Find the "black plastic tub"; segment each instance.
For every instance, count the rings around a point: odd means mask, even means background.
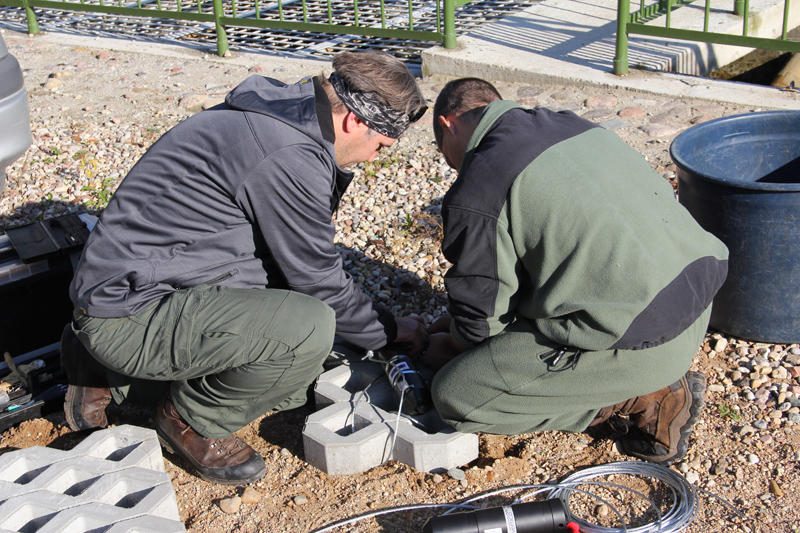
[[[671,146],[670,153],[678,168],[679,200],[704,228],[722,240],[730,250],[728,278],[714,301],[711,320],[712,327],[737,337],[758,341],[781,343],[800,343],[800,111],[771,111],[726,117],[696,125],[677,136]]]

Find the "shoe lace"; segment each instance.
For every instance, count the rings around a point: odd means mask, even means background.
[[[220,439],[205,438],[209,443],[209,447],[215,451],[219,455],[232,455],[245,447],[244,442],[233,436]]]
[[[614,435],[619,437],[626,436],[630,431],[632,422],[628,416],[615,413],[608,419],[607,423]]]

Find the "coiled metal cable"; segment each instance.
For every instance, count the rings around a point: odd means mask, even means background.
[[[548,498],[557,498],[561,499],[572,520],[578,523],[582,533],[677,533],[684,530],[694,519],[698,503],[696,491],[684,477],[666,467],[653,463],[634,461],[623,461],[587,468],[572,474],[558,483],[512,485],[488,491],[451,504],[416,504],[375,510],[329,524],[313,531],[312,533],[322,533],[375,516],[404,511],[438,508],[446,508],[445,514],[471,508],[474,502],[509,491],[530,490],[519,497],[515,501],[520,502],[540,494]],[[621,522],[623,517],[619,510],[602,498],[580,487],[586,485],[603,487],[622,492],[629,492],[647,501],[658,516],[657,520],[640,526],[629,528],[623,523],[620,527],[605,527],[590,523],[576,517],[569,510],[569,497],[574,493],[584,494],[605,504],[613,511]],[[650,498],[638,491],[619,484],[596,479],[613,475],[627,475],[658,480],[668,488],[672,496],[671,508],[662,514]],[[737,510],[722,500],[729,509]]]
[[[572,492],[572,488],[583,485],[600,485],[628,490],[649,501],[651,500],[637,491],[615,484],[596,480],[614,475],[627,475],[658,480],[670,491],[672,498],[671,506],[667,511],[660,515],[658,520],[636,527],[623,529],[598,526],[572,516],[584,533],[613,533],[624,531],[631,533],[644,533],[659,532],[670,533],[683,531],[693,520],[697,510],[698,501],[695,489],[684,477],[666,467],[654,463],[634,461],[623,461],[590,467],[571,474],[561,481],[548,497],[561,499],[567,509],[569,509],[569,498]]]

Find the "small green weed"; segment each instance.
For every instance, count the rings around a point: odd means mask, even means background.
[[[88,185],[83,187],[82,190],[91,193],[92,197],[87,203],[87,206],[93,209],[102,209],[106,207],[112,196],[114,191],[112,189],[114,185],[114,181],[113,178],[105,178],[100,181],[99,186],[92,186]]]
[[[414,228],[415,223],[414,219],[410,213],[406,213],[404,219],[401,223],[400,228],[402,232],[407,233],[411,233]]]
[[[718,413],[720,417],[724,419],[728,419],[734,422],[739,422],[743,420],[743,418],[741,414],[730,406],[726,404],[718,404]]]

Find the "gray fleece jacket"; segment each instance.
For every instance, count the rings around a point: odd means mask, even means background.
[[[133,315],[147,305],[177,290],[207,283],[240,288],[285,288],[313,296],[333,307],[337,317],[337,336],[366,349],[378,349],[394,339],[396,327],[392,315],[380,314],[342,267],[342,260],[333,243],[335,230],[331,217],[353,175],[337,167],[334,156],[334,133],[328,99],[316,80],[308,79],[292,85],[259,76],[248,78],[227,95],[225,103],[191,117],[163,135],[130,171],[103,213],[86,246],[70,290],[73,304],[90,316],[107,318]]]

